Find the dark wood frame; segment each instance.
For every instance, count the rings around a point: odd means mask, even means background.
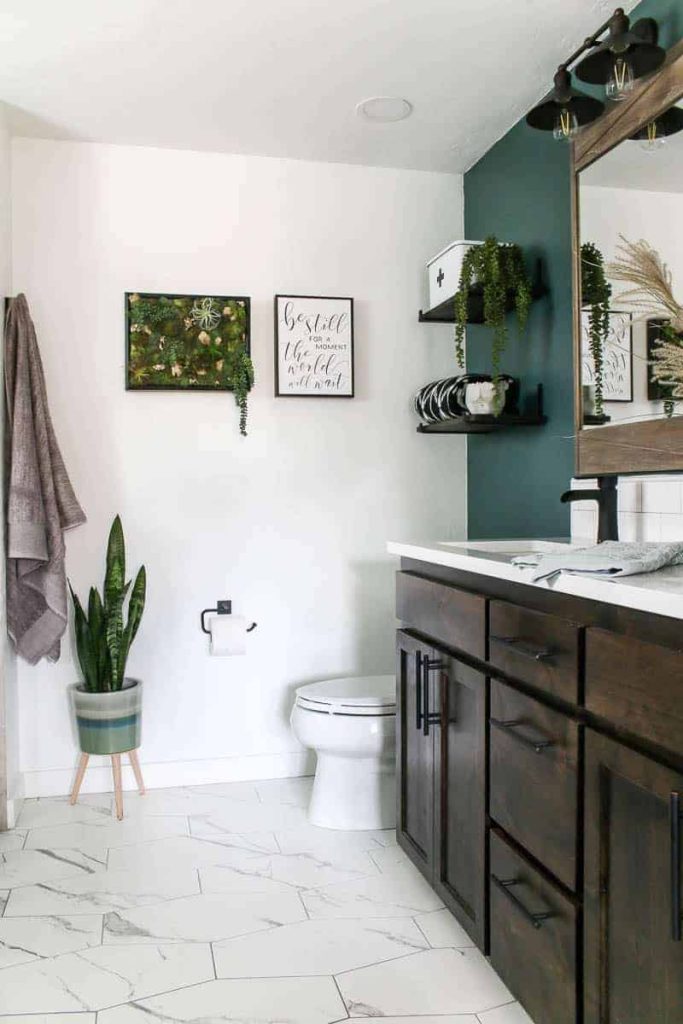
[[[275,397],[302,398],[311,398],[318,399],[322,398],[347,399],[355,397],[355,355],[354,332],[355,325],[354,312],[354,298],[345,296],[331,296],[288,294],[275,294],[274,299],[274,391]],[[351,331],[351,393],[342,395],[324,392],[318,393],[302,394],[282,393],[279,389],[279,342],[278,303],[279,299],[301,299],[342,301],[350,303]]]
[[[659,472],[674,472],[683,470],[683,416],[634,423],[616,424],[583,431],[581,376],[581,320],[579,198],[578,174],[683,97],[683,39],[668,51],[665,63],[656,74],[637,83],[631,95],[627,99],[611,108],[603,117],[582,131],[572,145],[571,187],[572,211],[574,361],[575,477],[590,477],[602,474],[625,474]]]
[[[126,340],[125,345],[125,390],[132,392],[155,391],[159,392],[178,393],[211,392],[220,394],[231,393],[234,389],[226,387],[213,387],[205,385],[193,385],[189,387],[153,385],[147,385],[138,387],[130,385],[129,379],[130,359],[130,319],[129,296],[137,294],[141,298],[156,298],[163,297],[171,299],[178,298],[217,298],[219,295],[203,295],[192,292],[177,293],[163,292],[149,293],[137,291],[126,291],[124,295]],[[246,338],[245,347],[247,354],[251,355],[251,317],[250,296],[226,295],[220,297],[232,301],[245,303],[246,316]]]

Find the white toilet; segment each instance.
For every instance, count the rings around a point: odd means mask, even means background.
[[[368,677],[333,679],[298,687],[290,724],[296,737],[303,745],[317,751],[317,765],[308,818],[313,825],[340,830],[386,829],[395,827],[395,746],[396,692],[394,676],[372,676]]]

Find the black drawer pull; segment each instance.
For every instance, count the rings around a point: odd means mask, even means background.
[[[497,636],[491,635],[489,641],[500,644],[528,659],[539,662],[548,661],[552,660],[555,652],[548,648],[538,647],[526,641],[519,637],[509,636]]]
[[[423,683],[422,676],[422,655],[420,650],[415,651],[415,677],[416,683],[415,687],[416,699],[416,728],[419,732],[422,727],[422,687]]]
[[[528,724],[523,719],[505,720],[501,720],[491,717],[490,723],[513,738],[521,744],[531,749],[536,753],[539,754],[555,745],[555,741],[549,739],[535,740],[525,736],[515,731],[517,729]]]
[[[440,721],[440,713],[430,713],[429,700],[429,675],[430,671],[443,669],[447,666],[440,660],[427,657],[423,657],[422,661],[423,679],[423,704],[422,721],[423,735],[427,737],[430,735],[430,724],[438,724]]]
[[[680,794],[674,791],[670,795],[670,808],[671,864],[671,940],[680,943],[682,936],[682,925],[681,920],[683,913],[683,908],[681,904],[681,822],[682,816]]]
[[[492,873],[490,878],[496,886],[500,889],[522,914],[531,925],[536,929],[540,929],[544,921],[557,916],[555,912],[551,911],[541,912],[534,913],[528,910],[512,890],[515,885],[523,884],[521,879],[515,878],[502,880]]]

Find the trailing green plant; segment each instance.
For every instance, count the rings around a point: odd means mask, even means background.
[[[130,648],[138,631],[145,604],[146,588],[146,571],[144,566],[140,567],[131,590],[131,581],[126,581],[125,544],[121,518],[117,515],[114,520],[109,535],[106,558],[106,569],[102,597],[95,587],[90,588],[87,614],[69,582],[74,609],[77,654],[84,680],[84,689],[94,693],[114,692],[122,689],[125,676],[125,670]],[[124,605],[129,592],[128,613],[124,622]]]
[[[247,396],[254,384],[254,367],[248,352],[249,321],[247,303],[244,299],[215,296],[178,296],[133,294],[128,295],[128,388],[232,390],[240,413],[240,433],[246,437],[247,413]]]
[[[609,332],[609,311],[612,293],[612,287],[607,280],[603,255],[594,243],[586,242],[581,245],[581,305],[589,310],[589,322],[588,327],[589,345],[594,367],[595,399],[595,411],[597,415],[603,415],[603,383],[604,345]]]
[[[492,376],[496,379],[500,373],[500,361],[507,344],[508,332],[506,316],[508,309],[508,296],[512,292],[520,332],[525,330],[532,298],[532,284],[527,272],[521,248],[515,244],[500,244],[494,236],[489,236],[481,245],[473,246],[467,251],[463,260],[458,288],[455,297],[455,332],[456,358],[459,366],[464,367],[464,343],[468,312],[468,299],[472,288],[476,283],[482,287],[484,324],[493,330],[492,355]]]

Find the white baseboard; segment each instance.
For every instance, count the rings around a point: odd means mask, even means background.
[[[141,766],[146,787],[150,789],[224,782],[296,777],[313,774],[315,761],[312,751],[303,750],[283,753],[170,762],[147,762],[141,757]],[[68,795],[72,788],[76,767],[75,761],[74,767],[23,771],[25,798]],[[81,789],[85,793],[96,793],[112,791],[111,763],[109,757],[92,756]],[[132,771],[123,754],[123,785],[125,790],[134,790],[136,786]]]

